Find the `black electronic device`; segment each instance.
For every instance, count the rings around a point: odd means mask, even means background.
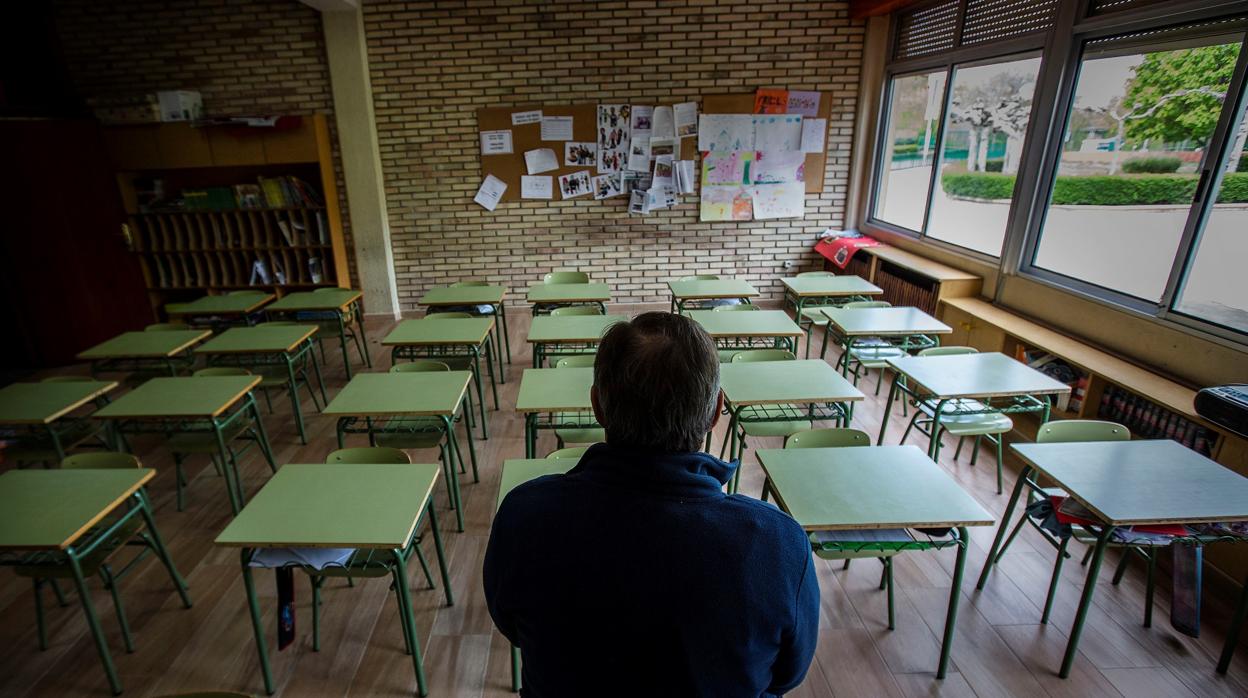
[[[1239,435],[1248,437],[1248,384],[1232,384],[1205,388],[1199,391],[1194,400],[1195,411],[1204,418]]]

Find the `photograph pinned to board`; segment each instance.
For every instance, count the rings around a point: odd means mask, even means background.
[[[591,182],[595,199],[598,200],[620,196],[625,193],[622,187],[621,180],[621,174],[615,174],[599,175],[592,178]]]
[[[800,218],[804,216],[805,185],[801,182],[787,182],[789,183],[758,185],[749,187],[754,219],[759,220],[786,218]]]
[[[672,106],[658,106],[654,108],[651,123],[652,127],[651,132],[652,139],[668,138],[675,139],[675,130],[674,111]]]
[[[754,114],[781,114],[786,113],[789,91],[784,89],[760,88],[755,94]]]
[[[600,173],[613,173],[627,169],[627,165],[629,153],[627,149],[611,149],[605,150],[599,149],[598,154],[598,163],[597,168]]]
[[[821,93],[816,91],[789,91],[786,104],[786,109],[785,113],[799,115],[807,117],[813,117],[817,116],[821,99]]]
[[[647,191],[643,190],[633,190],[630,194],[630,200],[628,210],[630,214],[643,215],[646,213],[646,206],[648,195]]]
[[[752,219],[752,203],[750,195],[745,186],[707,186],[703,185],[700,203],[700,221],[706,222],[727,221],[748,221]]]
[[[698,111],[696,102],[687,102],[674,105],[674,119],[677,138],[682,138],[690,136],[694,136],[698,134]]]
[[[621,179],[621,184],[623,191],[630,193],[640,190],[644,192],[652,186],[653,179],[650,171],[642,172],[626,170],[620,173]]]
[[[473,200],[484,208],[490,211],[494,211],[507,187],[507,184],[490,173],[486,176]]]
[[[591,194],[592,188],[589,170],[584,170],[565,175],[559,176],[559,186],[562,199],[570,199]]]
[[[757,151],[801,151],[801,146],[802,123],[803,117],[799,115],[777,114],[754,115],[754,134],[753,149]]]
[[[678,160],[673,162],[673,169],[676,191],[680,194],[693,194],[696,190],[695,172],[694,161],[690,160]]]
[[[552,176],[537,176],[521,175],[521,199],[534,199],[549,200],[553,198],[553,180]]]
[[[493,130],[480,132],[481,151],[481,155],[509,154],[513,153],[512,131],[508,130]]]
[[[652,131],[654,107],[650,106],[636,105],[632,105],[631,110],[631,120],[630,124],[631,134],[634,138],[640,133],[644,133],[648,134]]]
[[[543,116],[540,120],[540,139],[543,141],[569,141],[573,140],[573,116]]]
[[[652,136],[649,142],[650,148],[650,157],[652,158],[667,155],[675,156],[679,154],[677,152],[678,142],[676,138],[660,138]]]
[[[634,133],[631,140],[631,148],[629,158],[627,164],[627,170],[646,172],[650,170],[650,161],[651,157],[650,146],[650,137],[647,135],[639,135]]]
[[[631,109],[630,105],[620,105],[600,104],[597,108],[598,141],[597,168],[599,173],[614,173],[626,168],[630,144],[630,121]]]
[[[661,187],[674,187],[673,164],[673,156],[661,156],[654,159],[653,181],[652,188]]]
[[[553,150],[548,148],[542,148],[526,151],[524,154],[528,176],[559,169],[558,160]]]
[[[715,151],[748,151],[755,150],[755,133],[754,116],[746,114],[702,114],[698,137],[698,150],[702,152]]]
[[[515,112],[511,114],[511,122],[513,126],[537,123],[541,122],[543,117],[542,111],[538,110],[533,111]]]
[[[676,204],[677,200],[675,188],[667,186],[653,186],[647,191],[646,212],[670,208]]]
[[[592,142],[570,142],[565,143],[564,154],[564,164],[567,166],[594,166],[596,162],[597,144]]]
[[[754,156],[749,179],[751,184],[772,184],[798,182],[804,182],[805,153],[798,151],[757,151]]]
[[[819,153],[825,151],[826,144],[825,139],[827,128],[827,120],[818,118],[803,118],[801,136],[801,145],[800,150],[804,153]]]
[[[750,182],[750,168],[755,154],[754,151],[708,151],[702,159],[702,179],[704,187],[723,185],[744,185]]]

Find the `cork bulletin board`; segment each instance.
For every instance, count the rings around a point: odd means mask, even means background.
[[[564,164],[564,141],[541,141],[540,123],[512,125],[512,113],[541,111],[544,116],[572,116],[574,142],[597,142],[597,103],[565,106],[537,105],[522,105],[500,108],[482,108],[477,110],[478,132],[500,130],[512,131],[513,152],[509,154],[480,155],[482,179],[491,174],[508,185],[500,201],[521,201],[521,176],[527,174],[524,152],[540,148],[549,148],[554,151],[559,164],[559,169],[541,173],[541,176],[552,176],[554,180],[554,200],[561,200],[557,177],[580,171],[589,171],[591,177],[599,174],[595,165],[568,166]],[[681,159],[693,160],[697,153],[697,138],[683,138],[681,142]],[[749,108],[753,108],[753,97],[751,93]],[[627,197],[620,197],[620,201],[627,201]]]
[[[748,93],[712,95],[703,96],[700,112],[708,114],[753,114],[755,102],[755,92]],[[827,158],[826,135],[825,131],[825,147],[823,152],[806,154],[804,171],[805,175],[805,190],[807,194],[823,192]],[[831,106],[831,95],[822,91],[816,118],[830,120]]]

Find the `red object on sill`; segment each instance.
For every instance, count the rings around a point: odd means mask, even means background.
[[[858,249],[882,245],[878,240],[859,233],[825,238],[818,241],[813,249],[841,269],[845,269],[853,255]]]

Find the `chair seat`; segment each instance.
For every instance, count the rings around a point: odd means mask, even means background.
[[[853,359],[868,368],[881,368],[887,366],[887,360],[893,358],[899,358],[907,355],[905,351],[900,348],[884,343],[884,344],[864,346],[857,345],[850,349],[849,354]]]
[[[899,549],[889,550],[866,550],[858,551],[836,550],[825,550],[821,547],[826,543],[835,543],[844,542],[844,538],[839,536],[840,532],[832,531],[819,531],[810,533],[809,538],[815,555],[822,559],[837,560],[867,558],[877,558],[894,556],[902,552],[901,547],[913,541],[913,536],[905,529],[888,529],[876,532],[883,539],[897,538]]]
[[[258,376],[262,379],[259,384],[259,388],[284,387],[289,383],[289,377],[285,365],[269,365],[267,366],[261,366],[250,369],[253,374]],[[299,370],[296,365],[296,372]]]
[[[310,577],[346,578],[377,578],[390,576],[395,561],[394,551],[387,549],[358,549],[344,567],[329,566],[320,570],[304,569]]]
[[[5,459],[20,463],[54,461],[58,461],[59,457],[50,436],[45,433],[37,435],[19,437],[15,443],[4,450]],[[67,428],[60,432],[60,440],[63,450],[67,452],[76,445],[102,432],[104,424],[84,420],[71,422]]]
[[[950,400],[941,414],[941,425],[950,435],[959,436],[991,435],[1009,432],[1013,427],[1013,422],[1008,416],[999,412],[984,412],[988,407],[980,401],[969,399]],[[935,414],[935,403],[929,400],[925,400],[918,403],[918,408],[930,417]]]
[[[816,326],[825,327],[829,323],[827,316],[823,314],[823,308],[819,307],[813,308],[804,308],[801,312],[801,317]]]
[[[441,419],[430,417],[407,417],[390,420],[386,425],[387,432],[376,434],[375,441],[378,446],[402,449],[417,449],[438,447],[445,433],[445,425]]]
[[[165,442],[171,453],[183,455],[196,455],[201,454],[214,455],[218,453],[218,446],[215,434],[211,432],[188,432],[174,435]],[[228,426],[223,433],[223,439],[227,445],[244,433],[248,427],[249,423],[236,421]]]
[[[130,519],[117,531],[88,555],[80,561],[83,577],[90,577],[98,573],[100,568],[111,555],[133,538],[142,529],[144,522],[141,516],[135,516]],[[62,562],[38,562],[34,564],[15,565],[14,570],[17,575],[22,577],[42,579],[61,579],[74,577],[68,561]],[[84,540],[90,539],[88,535]]]
[[[758,437],[786,437],[799,432],[812,429],[812,423],[808,421],[776,421],[772,422],[741,422],[742,430],[746,435]]]
[[[583,444],[604,442],[606,439],[605,434],[605,430],[601,428],[578,428],[576,429],[556,429],[555,433],[558,438],[566,444]]]

